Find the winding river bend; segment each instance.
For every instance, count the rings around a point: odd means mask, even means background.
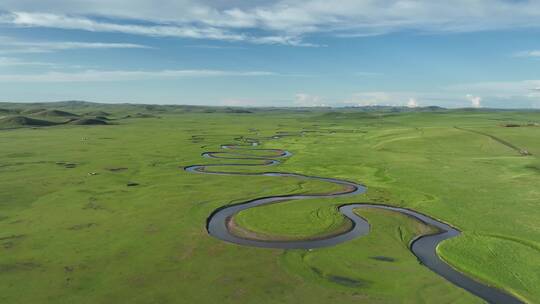
[[[285,177],[290,177],[323,181],[343,186],[343,191],[324,194],[298,195],[287,195],[263,197],[231,205],[222,206],[211,213],[207,220],[207,229],[210,235],[224,241],[246,246],[286,249],[311,249],[332,246],[368,234],[370,230],[370,224],[363,218],[354,213],[353,209],[364,208],[374,208],[387,210],[407,215],[427,224],[438,228],[439,232],[429,235],[420,235],[410,243],[410,250],[422,264],[454,284],[481,298],[489,303],[502,304],[525,303],[508,293],[475,280],[468,276],[456,270],[440,259],[436,252],[437,245],[447,239],[460,235],[460,231],[447,224],[421,213],[408,209],[379,204],[347,204],[339,207],[339,211],[346,217],[352,221],[353,225],[351,229],[340,234],[312,240],[276,241],[240,237],[232,233],[228,228],[230,221],[234,215],[243,210],[272,203],[321,197],[344,197],[363,193],[368,189],[363,185],[345,180],[281,172],[266,172],[256,173],[234,172],[214,170],[211,168],[228,167],[268,166],[279,164],[278,158],[290,157],[292,153],[279,149],[260,149],[255,147],[260,143],[257,139],[241,138],[235,139],[244,143],[224,145],[220,146],[228,152],[206,152],[201,155],[208,158],[215,158],[239,161],[235,163],[221,164],[194,165],[183,168],[189,172],[204,174],[231,175],[247,175]],[[280,133],[267,139],[277,139],[292,134],[284,133]],[[264,152],[272,155],[263,156],[253,155],[253,151]],[[241,163],[242,160],[258,161],[261,163]]]

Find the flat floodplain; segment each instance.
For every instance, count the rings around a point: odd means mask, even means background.
[[[262,140],[258,148],[285,149],[295,155],[269,170],[343,179],[367,185],[368,191],[358,196],[293,201],[248,209],[233,218],[244,229],[269,237],[308,238],[331,233],[347,224],[336,208],[344,203],[380,203],[413,209],[459,228],[463,235],[440,244],[438,253],[455,268],[489,284],[501,288],[532,304],[540,298],[540,142],[539,111],[449,111],[394,113],[368,113],[338,110],[305,112],[265,111],[250,113],[167,113],[119,120],[109,125],[83,125],[71,124],[0,130],[0,300],[4,303],[103,303],[118,302],[141,303],[330,303],[482,303],[480,299],[455,286],[419,264],[408,248],[414,236],[431,231],[425,225],[405,216],[379,210],[358,210],[373,226],[369,235],[333,247],[310,250],[285,250],[252,248],[226,243],[208,236],[205,224],[210,213],[222,206],[265,196],[304,193],[336,192],[336,185],[321,182],[266,176],[219,176],[192,174],[183,170],[183,166],[233,161],[201,158],[203,151],[219,151],[222,144],[234,143],[236,137],[269,137],[280,132],[306,132],[302,135]],[[244,172],[261,172],[261,167],[245,167]]]

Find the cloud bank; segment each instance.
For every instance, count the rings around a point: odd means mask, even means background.
[[[237,71],[215,70],[172,70],[150,71],[128,71],[118,70],[114,71],[92,70],[85,70],[77,72],[51,72],[36,74],[0,74],[0,82],[14,83],[25,82],[42,83],[65,82],[98,82],[143,80],[154,79],[196,78],[207,77],[250,77],[273,76],[280,76],[276,73],[263,71]]]
[[[123,43],[88,42],[58,41],[30,41],[14,39],[14,38],[0,36],[0,53],[42,53],[56,51],[80,49],[148,49],[152,47],[139,44]]]
[[[470,100],[472,108],[478,108],[482,107],[481,102],[482,102],[482,98],[478,96],[474,96],[470,94],[467,94],[466,97]]]
[[[537,1],[479,0],[472,1],[468,0],[437,1],[425,0],[389,0],[385,1],[363,0],[342,0],[338,4],[324,0],[295,1],[291,0],[266,1],[258,0],[250,1],[168,0],[160,1],[159,5],[149,0],[118,0],[114,1],[96,0],[92,1],[80,0],[4,0],[0,5],[0,23],[20,27],[40,27],[121,33],[151,36],[164,36],[271,44],[284,44],[302,46],[317,46],[305,41],[305,37],[316,33],[344,37],[368,36],[403,31],[413,31],[433,33],[463,32],[540,27],[540,6]]]
[[[515,55],[515,57],[536,57],[540,58],[540,50],[528,50],[530,51],[525,51],[517,52]]]

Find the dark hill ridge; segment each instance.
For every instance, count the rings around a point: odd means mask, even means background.
[[[107,116],[114,115],[118,117],[123,117],[127,115],[133,116],[136,113],[153,113],[157,115],[166,114],[201,113],[240,113],[283,112],[301,113],[308,112],[318,112],[322,113],[330,111],[351,112],[431,112],[436,113],[457,112],[490,112],[494,111],[509,112],[518,110],[523,111],[540,112],[540,109],[500,109],[486,108],[472,109],[468,108],[454,109],[449,109],[437,106],[428,106],[411,108],[404,106],[391,106],[373,105],[341,107],[243,107],[221,106],[213,106],[170,104],[171,105],[155,104],[117,103],[98,103],[82,101],[59,101],[57,102],[12,103],[8,102],[0,102],[0,108],[7,109],[17,109],[19,110],[30,109],[30,111],[20,114],[32,113],[42,111],[46,109],[55,109],[75,113],[86,113],[85,116],[93,117],[98,116]]]
[[[129,118],[159,118],[159,117],[152,114],[144,113],[139,113],[141,112],[131,115],[127,115],[123,117],[124,119]]]
[[[8,116],[0,118],[0,129],[18,128],[27,127],[43,127],[61,125],[69,124],[74,125],[108,125],[109,123],[104,120],[96,118],[72,118],[66,121],[60,122],[49,121],[49,120],[38,119],[20,115],[16,115],[14,116]]]
[[[8,109],[0,108],[0,115],[7,115],[18,114],[20,111],[17,109]]]
[[[51,126],[59,124],[54,122],[49,121],[31,118],[24,116],[8,116],[10,117],[5,117],[1,119],[0,120],[0,127],[13,127],[34,126]]]
[[[94,118],[84,118],[80,119],[76,119],[69,122],[69,124],[80,125],[108,125],[109,123],[103,120],[98,119]]]
[[[85,116],[89,116],[102,117],[106,117],[111,115],[110,113],[103,111],[92,111],[90,112],[84,113]]]
[[[49,117],[78,117],[79,115],[65,111],[57,110],[46,110],[38,112],[37,112],[32,115],[38,116]]]
[[[22,110],[20,113],[22,114],[29,115],[41,112],[47,111],[47,109],[41,108],[30,108],[28,109]]]
[[[357,106],[338,108],[333,108],[330,110],[337,110],[342,109],[346,111],[361,112],[419,112],[434,112],[445,111],[449,109],[437,106],[416,107],[396,106],[369,105],[365,106]]]

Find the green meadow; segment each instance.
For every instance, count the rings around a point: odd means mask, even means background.
[[[218,168],[222,170],[253,172],[288,172],[344,179],[364,184],[369,189],[365,194],[343,198],[326,198],[284,202],[245,210],[233,219],[243,229],[269,238],[292,239],[314,238],[342,231],[351,225],[336,209],[344,203],[381,203],[414,209],[450,224],[462,231],[462,235],[441,244],[437,252],[453,267],[491,285],[502,288],[529,303],[540,302],[540,111],[460,110],[427,109],[414,111],[341,109],[251,109],[87,104],[75,103],[52,104],[66,113],[34,111],[44,105],[0,104],[0,222],[0,303],[479,303],[483,301],[422,266],[408,248],[413,237],[432,232],[431,228],[406,216],[380,210],[361,209],[357,212],[371,223],[371,234],[333,247],[310,250],[282,250],[245,247],[222,242],[206,234],[206,219],[215,208],[265,196],[304,193],[324,193],[338,190],[335,185],[316,181],[266,176],[226,176],[197,174],[183,171],[185,165],[239,163],[235,160],[202,158],[200,153],[220,150],[220,145],[234,143],[236,137],[265,138],[282,131],[298,134],[277,139],[262,139],[259,148],[280,148],[294,153],[275,167]]]

